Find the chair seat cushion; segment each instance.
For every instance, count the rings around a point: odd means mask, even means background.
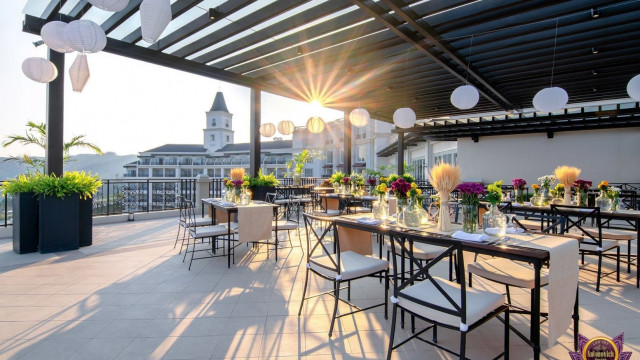
[[[334,210],[330,209],[325,212],[326,211],[314,211],[313,214],[315,216],[336,216],[340,215],[340,211],[338,210]]]
[[[191,236],[195,238],[201,238],[219,236],[228,234],[228,229],[226,225],[214,225],[212,226],[207,226],[199,227],[190,230]]]
[[[352,251],[346,251],[341,253],[340,260],[342,281],[344,281],[368,275],[387,270],[389,265],[387,261],[370,256],[362,255]],[[331,258],[327,255],[319,256],[311,258],[309,264],[311,269],[325,276],[336,279],[338,273],[334,270],[335,266],[331,259],[337,263],[336,256],[332,254]]]
[[[436,245],[428,244],[424,243],[414,242],[413,248],[414,258],[422,260],[430,260],[435,258],[446,249]],[[396,249],[396,254],[400,255],[402,249],[400,245],[396,241],[395,245]],[[391,251],[390,247],[391,245],[387,239],[386,244],[387,248]]]
[[[540,230],[542,229],[541,220],[539,219],[518,219],[518,221],[525,229],[530,230]]]
[[[213,223],[213,221],[211,217],[199,217],[195,219],[195,226],[205,226],[212,225]],[[185,225],[185,221],[186,220],[182,219],[180,220],[180,224],[184,226]]]
[[[618,246],[618,241],[610,240],[602,240],[602,251],[607,251],[612,249]],[[597,246],[593,244],[589,243],[583,243],[585,242],[581,243],[580,244],[580,250],[595,251],[597,251]],[[586,236],[585,241],[593,240],[587,237]]]
[[[278,231],[283,230],[294,230],[298,229],[299,225],[299,224],[293,221],[282,221],[282,220],[277,222],[277,227]],[[275,228],[276,223],[274,220],[272,223],[272,229],[275,230],[276,226]]]
[[[466,317],[466,325],[471,326],[493,311],[505,304],[505,300],[504,295],[472,288],[466,287],[466,303],[467,307]],[[400,293],[429,303],[444,308],[454,310],[455,309],[438,289],[428,279],[403,289]],[[422,305],[408,299],[399,296],[398,301],[398,305],[408,310],[425,318],[439,323],[457,327],[460,326],[461,321],[460,317],[442,312],[438,310]],[[461,294],[460,285],[440,278],[435,277],[434,279],[453,300],[460,306],[461,302]]]
[[[602,228],[602,239],[624,241],[632,240],[636,239],[637,235],[636,231],[618,229]],[[597,228],[583,228],[585,232],[595,237],[599,236]]]
[[[467,269],[469,273],[500,283],[512,286],[528,289],[532,289],[535,287],[534,270],[532,266],[524,263],[502,258],[495,258],[473,263],[468,265]],[[541,271],[541,286],[547,285],[549,280],[548,269],[544,268]]]

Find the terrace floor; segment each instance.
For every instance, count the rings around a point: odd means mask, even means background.
[[[381,308],[341,318],[330,340],[327,335],[333,302],[331,297],[320,297],[307,301],[302,317],[297,316],[303,287],[305,266],[298,238],[294,236],[293,247],[280,249],[277,263],[262,247],[258,253],[243,245],[236,254],[236,264],[227,270],[226,259],[196,260],[190,272],[173,245],[177,228],[177,219],[162,219],[94,226],[94,245],[75,251],[44,255],[38,254],[18,255],[11,252],[11,239],[0,239],[0,359],[373,359],[385,359],[391,320],[385,320]],[[605,334],[610,337],[625,332],[625,350],[634,352],[633,359],[640,358],[640,292],[635,286],[635,270],[630,274],[623,272],[621,284],[606,277],[599,293],[595,293],[594,275],[582,270],[580,290],[581,310],[580,332],[588,337]],[[502,325],[495,319],[469,334],[466,354],[473,359],[492,359],[502,349]],[[352,283],[352,301],[363,306],[383,300],[383,286],[373,279],[363,279]],[[449,359],[451,355],[418,341],[413,341],[394,352],[394,359]],[[568,352],[572,347],[572,330],[568,330],[558,343],[544,352],[544,358],[569,359]],[[516,336],[511,334],[511,359],[532,359],[532,350]],[[440,329],[439,344],[457,348],[458,333]],[[311,282],[314,289],[328,289],[328,282],[312,275]],[[526,318],[514,314],[511,321],[523,330],[528,329]],[[515,291],[513,300],[528,304],[529,295]],[[493,288],[488,284],[474,277],[474,287]],[[407,330],[399,330],[398,339],[408,334]]]

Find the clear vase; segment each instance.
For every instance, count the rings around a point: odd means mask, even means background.
[[[452,227],[451,223],[451,219],[449,209],[449,193],[439,192],[440,205],[438,218],[437,229],[440,231],[446,232],[451,231]]]
[[[227,190],[225,196],[225,200],[230,203],[233,203],[234,201],[235,192],[232,190]]]
[[[611,199],[612,203],[612,206],[611,211],[613,212],[617,212],[619,207],[619,198],[617,197],[615,197]]]
[[[302,183],[301,182],[302,174],[297,172],[293,174],[293,185],[298,186]]]
[[[595,201],[595,206],[599,207],[601,211],[608,212],[612,210],[612,200],[606,196],[605,192],[603,191],[602,191]]]
[[[542,198],[540,194],[539,190],[534,190],[534,194],[531,199],[531,202],[533,206],[542,206]]]
[[[408,206],[407,199],[405,198],[397,198],[397,208],[396,212],[397,216],[397,221],[398,225],[405,225],[404,220],[404,212],[407,206]]]
[[[347,185],[343,184],[340,187],[340,194],[345,194],[347,193],[346,186]]]
[[[405,226],[410,227],[417,227],[421,226],[422,214],[417,203],[412,200],[409,206],[405,208],[404,213],[404,220]]]
[[[525,194],[523,189],[517,189],[516,187],[515,192],[515,202],[517,202],[519,204],[524,204],[525,200]]]
[[[240,195],[241,197],[242,192],[242,188],[235,188],[234,191],[234,198],[233,202],[237,204],[239,204],[241,200]]]
[[[577,188],[576,191],[576,195],[577,205],[581,207],[587,207],[588,205],[588,191],[583,189]]]
[[[384,195],[378,195],[378,200],[374,201],[372,205],[372,211],[375,219],[379,219],[384,220],[388,217],[389,213],[389,206],[386,200],[384,199]]]
[[[333,183],[334,194],[335,193],[339,193],[340,188],[340,184],[336,183]]]
[[[549,188],[543,187],[542,186],[540,195],[541,199],[541,205],[546,206],[548,206],[550,203],[552,199],[552,198],[549,194]]]
[[[497,205],[491,204],[489,210],[483,214],[482,221],[483,232],[487,235],[494,237],[501,237],[505,236],[506,232],[506,216],[500,212]]]
[[[478,221],[478,205],[470,205],[466,204],[462,206],[462,221],[463,231],[467,233],[475,233],[477,229]]]
[[[247,205],[250,203],[251,197],[246,189],[243,189],[240,196],[240,204],[243,205]]]

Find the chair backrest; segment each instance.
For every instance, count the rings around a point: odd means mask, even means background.
[[[465,276],[458,276],[458,282],[460,290],[459,299],[453,299],[438,283],[434,278],[430,271],[436,264],[452,255],[457,255],[457,261],[456,265],[458,274],[464,274],[464,266],[463,249],[461,241],[453,240],[446,240],[447,246],[445,249],[443,239],[434,240],[419,234],[410,234],[391,231],[390,236],[393,244],[391,247],[393,254],[394,297],[398,299],[403,298],[420,305],[426,307],[451,315],[459,317],[462,324],[466,324],[466,317],[467,309]],[[407,287],[412,285],[421,279],[431,282],[443,298],[446,299],[450,306],[444,307],[434,301],[435,298],[416,298],[400,292]],[[435,258],[424,265],[420,260],[414,257],[413,252],[414,243],[418,242],[442,246],[445,250]],[[398,259],[407,259],[416,270],[410,277],[406,278],[403,272],[399,270]]]
[[[583,233],[584,237],[583,243],[602,247],[602,225],[600,209],[599,207],[584,207],[565,205],[559,205],[551,204],[551,214],[564,217],[566,221],[565,231],[568,232],[572,229],[576,229]],[[593,235],[593,231],[586,231],[583,227],[587,220],[592,220],[597,228],[597,236]]]
[[[184,207],[185,221],[185,226],[188,228],[192,228],[196,227],[196,211],[194,203],[191,201],[186,200],[184,201],[185,209]]]
[[[275,203],[275,201],[277,198],[277,194],[275,193],[268,193],[270,192],[266,193],[266,197],[265,200],[266,202]]]
[[[176,198],[177,203],[179,211],[179,219],[184,222],[188,221],[187,220],[187,206],[188,204],[183,195],[178,195]]]
[[[514,211],[509,214],[512,215],[521,215],[529,219],[540,220],[540,229],[536,230],[536,231],[553,234],[564,234],[565,232],[566,219],[562,215],[546,214],[533,214]],[[526,226],[522,224],[520,220],[515,217],[512,217],[512,223],[514,223],[516,227],[520,228],[526,231],[529,230]]]
[[[341,274],[340,259],[340,245],[336,223],[330,218],[303,213],[303,218],[307,242],[307,264],[312,264],[332,271],[339,275]],[[323,229],[319,227],[314,227],[314,222],[322,222],[328,225]],[[316,261],[321,257],[324,259],[329,259],[329,261]],[[328,247],[328,242],[332,245]]]

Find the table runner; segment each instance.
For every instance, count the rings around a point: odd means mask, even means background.
[[[238,241],[241,243],[262,241],[271,239],[273,215],[273,206],[270,204],[251,204],[246,206],[238,206]]]

